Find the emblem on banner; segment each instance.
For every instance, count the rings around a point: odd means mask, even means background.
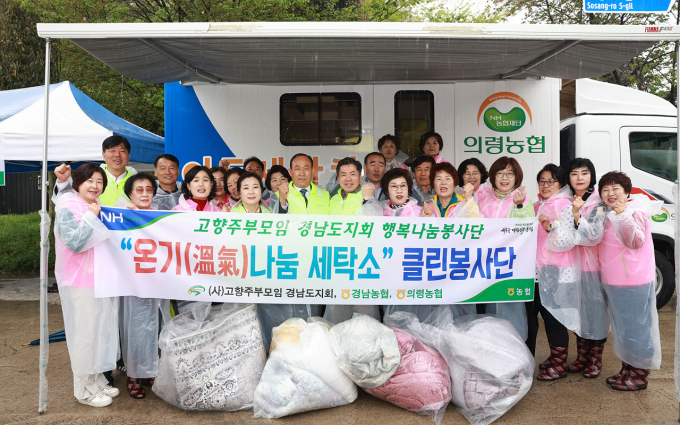
[[[401,300],[405,298],[405,290],[397,290],[397,297],[400,301]]]
[[[192,287],[188,290],[188,294],[192,294],[196,296],[197,296],[205,291],[205,289],[203,286],[197,285]]]
[[[518,130],[524,126],[527,120],[527,114],[532,124],[532,114],[529,106],[525,100],[520,96],[511,92],[499,92],[493,94],[483,101],[479,109],[477,118],[478,126],[481,117],[483,116],[483,121],[488,129],[498,132],[510,132]],[[516,107],[505,113],[501,112],[495,107],[486,108],[492,103],[499,100],[507,100],[514,101],[522,107]]]
[[[509,296],[513,296],[515,292],[515,289],[513,288],[508,288],[508,294]]]
[[[346,300],[349,299],[350,295],[350,290],[348,289],[342,289],[342,298]]]

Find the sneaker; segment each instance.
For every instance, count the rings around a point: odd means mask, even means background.
[[[87,399],[77,399],[82,404],[88,405],[92,407],[104,407],[108,406],[112,404],[112,398],[106,395],[101,391]]]
[[[119,389],[106,385],[101,391],[103,394],[112,398],[113,398],[117,397],[120,393]]]

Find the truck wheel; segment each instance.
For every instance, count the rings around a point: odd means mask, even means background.
[[[675,288],[675,277],[672,263],[662,254],[655,250],[656,274],[656,279],[655,286],[657,309],[661,309],[672,298]]]

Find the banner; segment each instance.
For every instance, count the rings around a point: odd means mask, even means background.
[[[103,207],[100,217],[111,232],[111,238],[94,248],[95,297],[134,295],[140,297],[225,302],[304,304],[438,304],[529,301],[533,299],[536,253],[537,219],[471,219],[370,217],[148,211],[138,211]]]

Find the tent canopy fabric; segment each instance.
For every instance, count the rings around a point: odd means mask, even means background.
[[[674,27],[621,26],[544,25],[398,23],[313,22],[262,23],[166,23],[138,24],[37,24],[40,37],[67,38],[124,76],[150,83],[193,81],[233,84],[393,83],[480,80],[535,77],[540,76],[573,79],[601,76],[614,70],[660,40],[680,38],[680,31]]]
[[[139,163],[152,163],[156,157],[164,152],[164,142],[163,138],[132,124],[115,115],[88,97],[68,81],[50,85],[49,142],[48,161],[102,161],[102,141],[109,136],[118,135],[126,137],[131,145],[131,161]],[[6,161],[43,161],[43,128],[45,87],[41,86],[24,89],[0,91],[0,133],[3,137],[4,155]]]

